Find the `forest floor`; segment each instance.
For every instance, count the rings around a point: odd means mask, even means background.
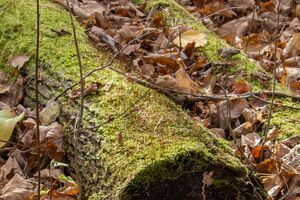
[[[300,120],[300,95],[300,55],[300,5],[292,1],[253,1],[201,0],[155,1],[100,1],[85,0],[81,3],[71,0],[68,6],[65,0],[54,0],[71,12],[86,30],[95,47],[110,51],[115,54],[111,61],[119,56],[126,64],[127,73],[116,71],[129,80],[158,91],[169,97],[188,111],[191,117],[212,132],[218,137],[229,141],[236,155],[242,163],[261,177],[270,199],[299,199],[300,193],[299,179],[300,167]],[[64,156],[63,135],[64,127],[56,121],[60,114],[58,103],[50,101],[39,110],[41,153],[45,156],[43,161],[36,159],[37,155],[16,160],[12,155],[32,149],[36,144],[34,137],[37,112],[18,104],[22,102],[25,77],[19,76],[12,83],[8,77],[9,72],[0,72],[0,153],[1,157],[0,174],[0,199],[18,199],[22,196],[32,200],[36,194],[37,170],[42,161],[44,167],[39,175],[48,181],[51,187],[42,190],[43,199],[77,199],[79,188],[75,181],[69,176],[64,175],[61,168],[66,167],[65,171],[69,174],[68,164],[56,161]],[[109,91],[112,83],[104,86],[97,82],[86,84],[82,80],[80,86],[70,87],[66,97],[75,102],[95,93],[101,88]],[[31,59],[28,54],[11,55],[7,64],[19,70]],[[60,37],[71,37],[73,30],[51,30]],[[31,172],[27,180],[20,176],[7,177],[12,169],[22,174]],[[19,164],[22,159],[30,162],[22,169]],[[204,24],[207,28],[193,25],[195,22]],[[230,46],[217,38],[218,36],[225,40]],[[190,16],[188,20],[181,18],[186,15]],[[75,132],[82,128],[75,125]],[[118,138],[122,143],[122,134]],[[164,120],[160,119],[157,126]],[[106,67],[110,68],[111,62]]]

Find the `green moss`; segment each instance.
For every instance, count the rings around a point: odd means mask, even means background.
[[[96,126],[104,122],[112,116],[117,116],[131,106],[131,111],[109,123],[95,130],[82,133],[83,144],[79,148],[83,161],[77,161],[81,166],[81,172],[85,182],[84,186],[91,199],[117,199],[121,196],[128,195],[125,191],[128,186],[148,183],[163,180],[173,180],[187,173],[199,172],[218,166],[233,172],[231,178],[239,178],[244,179],[248,174],[247,169],[232,155],[232,151],[226,141],[216,139],[214,135],[191,119],[186,112],[168,98],[154,91],[150,91],[148,95],[134,106],[131,105],[144,95],[147,89],[139,85],[130,83],[123,77],[109,70],[102,70],[89,77],[86,82],[88,86],[92,81],[104,84],[112,82],[112,87],[108,92],[102,91],[97,94],[86,96],[84,105],[85,110],[83,123],[85,127]],[[58,37],[51,29],[59,30],[63,28],[72,33],[67,12],[54,4],[50,4],[45,0],[41,0],[41,45],[40,50],[42,87],[47,96],[54,97],[62,91],[66,86],[79,81],[78,65],[74,47],[73,38],[68,36]],[[17,1],[5,0],[0,0],[0,46],[5,48],[1,49],[1,59],[0,68],[13,75],[17,73],[7,65],[7,57],[11,54],[25,53],[31,56],[31,61],[24,67],[23,72],[28,74],[28,85],[32,84],[33,77],[35,45],[35,0],[21,0]],[[82,27],[76,22],[77,35],[84,67],[84,74],[89,71],[108,62],[111,54],[104,51],[98,52],[90,45]],[[79,105],[65,98],[61,98],[61,102],[63,114],[60,120],[66,125],[71,116],[75,116]],[[24,102],[30,102],[30,97],[34,95],[32,89],[26,87],[27,100]],[[180,165],[186,165],[191,162],[189,169],[177,170]],[[118,61],[112,65],[117,68],[122,69],[122,63]],[[41,98],[42,102],[46,102],[47,98]],[[210,44],[217,45],[216,41]],[[186,17],[183,12],[182,18]]]
[[[287,108],[285,109],[277,109],[273,114],[271,119],[271,123],[275,126],[280,128],[280,131],[281,133],[279,138],[282,140],[292,136],[295,135],[300,134],[300,112],[296,110],[292,110],[292,109]],[[285,102],[285,104],[288,104],[288,102]]]

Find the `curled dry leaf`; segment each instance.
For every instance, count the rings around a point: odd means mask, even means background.
[[[19,54],[21,55],[14,55],[10,60],[10,65],[13,67],[18,69],[19,70],[29,61],[30,57],[24,54]]]
[[[270,141],[276,139],[277,139],[280,134],[280,132],[278,128],[275,127],[273,128],[272,129],[268,131],[266,139],[266,141]]]
[[[226,118],[232,119],[236,119],[241,116],[242,113],[245,108],[249,108],[249,104],[248,104],[247,100],[243,99],[229,99],[227,103],[227,101],[221,101],[218,105],[218,111],[220,127],[221,127],[225,128],[227,123],[226,122]],[[227,108],[227,104],[228,104],[228,107],[230,108]],[[229,114],[228,112],[229,110]]]
[[[115,53],[119,51],[118,50],[119,42],[112,37],[108,34],[101,28],[94,26],[93,26],[89,32],[89,36],[93,39],[97,41],[100,41],[108,45]]]
[[[233,135],[234,133],[236,137],[241,137],[241,135],[245,135],[252,132],[253,128],[251,123],[250,122],[246,122],[237,127],[233,130]]]
[[[198,93],[200,90],[200,88],[198,84],[192,80],[191,79],[188,75],[183,68],[181,68],[176,72],[175,83],[176,81],[175,88],[176,89],[183,92],[192,93]]]
[[[241,94],[250,92],[251,88],[249,83],[245,80],[236,80],[233,85],[233,89],[234,89],[233,93],[236,94]]]
[[[54,123],[53,123],[48,126],[40,126],[40,140],[42,144],[41,147],[41,151],[43,152],[51,158],[59,161],[60,160],[61,160],[64,154],[63,137],[63,129],[62,125],[61,125],[56,122]]]
[[[86,96],[95,92],[98,92],[100,88],[102,85],[102,84],[97,82],[93,82],[93,83],[84,89],[84,96]],[[72,91],[69,95],[68,93],[68,95],[70,99],[74,100],[80,98],[81,94],[80,89]]]
[[[287,45],[284,49],[283,52],[284,56],[292,55],[291,56],[297,55],[300,51],[300,33],[295,33],[289,41]]]
[[[21,101],[23,97],[23,93],[24,79],[20,76],[19,75],[16,81],[17,82],[8,82],[5,77],[0,77],[0,83],[1,83],[5,84],[2,87],[2,95],[0,92],[0,101],[8,105],[12,106],[16,106]],[[7,85],[8,87],[8,88],[6,87]],[[1,90],[1,87],[0,88]],[[1,84],[0,85],[1,86]]]

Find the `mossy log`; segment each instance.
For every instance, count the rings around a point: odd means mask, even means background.
[[[179,199],[260,199],[259,195],[263,196],[263,192],[253,176],[233,155],[232,150],[226,141],[218,139],[206,129],[190,118],[188,114],[164,95],[136,84],[128,82],[124,77],[110,70],[106,69],[98,72],[87,79],[86,84],[93,82],[112,85],[109,91],[101,91],[97,94],[86,96],[84,104],[84,126],[97,126],[113,116],[117,116],[136,103],[130,111],[125,114],[93,131],[83,131],[79,139],[81,143],[78,147],[82,159],[70,161],[79,163],[86,199],[151,199],[155,200],[166,199],[172,200]],[[77,58],[74,47],[73,38],[68,36],[59,37],[50,29],[59,30],[64,29],[71,32],[71,28],[68,13],[60,7],[45,0],[41,0],[41,51],[40,56],[41,64],[40,71],[41,81],[40,85],[41,103],[43,104],[63,91],[65,87],[79,81]],[[22,70],[28,77],[24,104],[31,105],[33,93],[33,77],[35,46],[35,0],[0,0],[0,67],[13,78],[18,72],[7,65],[8,55],[23,53],[31,56],[31,60]],[[79,44],[85,73],[108,62],[112,55],[108,52],[98,51],[92,47],[82,27],[76,23]],[[71,116],[75,116],[78,109],[78,104],[71,101],[64,96],[60,101],[62,112],[60,122],[66,126],[70,120],[73,124]],[[114,68],[123,69],[122,61],[118,60],[113,64]],[[208,48],[218,43],[214,36],[209,41]],[[179,16],[183,18],[191,17],[186,13],[180,11]],[[236,58],[252,65],[245,57]],[[71,153],[72,146],[67,144],[66,149]],[[198,22],[198,28],[202,27]]]

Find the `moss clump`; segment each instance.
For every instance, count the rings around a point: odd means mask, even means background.
[[[103,91],[85,98],[84,127],[98,125],[112,116],[117,116],[129,107],[133,108],[123,116],[93,131],[84,131],[80,137],[81,144],[78,148],[83,159],[71,161],[81,164],[81,174],[84,179],[85,195],[92,199],[108,199],[135,198],[128,191],[138,185],[142,191],[152,184],[169,181],[173,182],[192,174],[198,173],[200,178],[203,172],[209,169],[214,169],[219,176],[233,181],[237,179],[242,180],[238,187],[243,188],[248,176],[248,171],[232,154],[227,142],[217,139],[206,129],[192,120],[181,108],[166,97],[154,91],[150,91],[144,98],[140,99],[148,90],[140,85],[130,83],[123,77],[109,70],[101,70],[87,79],[87,85],[93,81],[104,84],[113,83],[109,92]],[[72,37],[58,37],[51,29],[59,30],[64,29],[72,33],[67,12],[54,4],[41,0],[41,51],[40,55],[41,63],[41,77],[43,81],[40,85],[42,96],[42,102],[59,94],[66,86],[79,81],[78,65]],[[25,53],[33,58],[35,49],[35,0],[21,0],[17,1],[5,0],[0,0],[0,45],[4,47],[1,51],[2,58],[0,68],[13,75],[15,72],[6,64],[8,55],[12,54]],[[104,51],[98,52],[90,45],[82,27],[76,23],[79,44],[85,73],[108,62],[111,57],[110,53]],[[60,120],[67,126],[71,116],[75,116],[79,106],[64,97],[61,101],[63,115]],[[28,76],[27,85],[32,85],[34,63],[32,58],[23,70]],[[30,103],[32,88],[26,87],[26,102]],[[121,68],[122,63],[117,60],[112,67]],[[139,99],[141,100],[135,106],[131,104]],[[228,190],[231,188],[226,186],[224,190]],[[254,195],[250,189],[248,193]]]

